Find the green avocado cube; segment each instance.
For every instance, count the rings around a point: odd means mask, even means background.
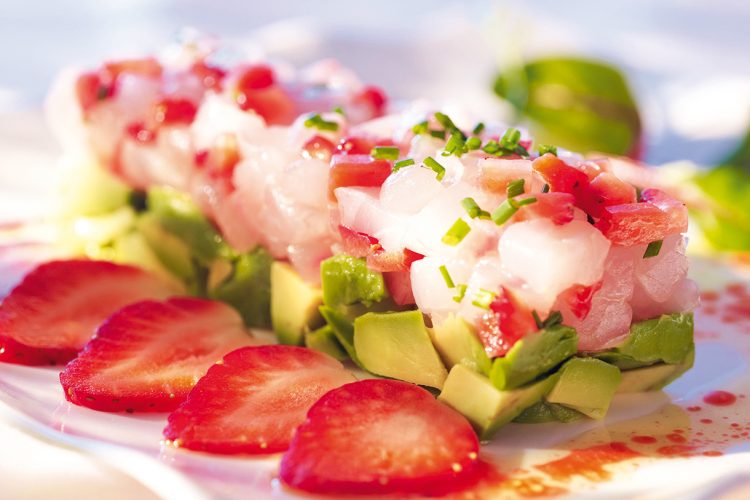
[[[594,419],[600,419],[604,417],[621,380],[620,370],[615,366],[594,358],[572,358],[561,367],[559,379],[546,398],[549,403],[556,403],[574,409]]]
[[[348,359],[347,353],[338,340],[331,326],[325,325],[304,335],[305,347],[325,353],[340,361]]]
[[[381,273],[369,269],[364,259],[341,254],[328,258],[321,263],[321,280],[324,304],[329,307],[341,310],[345,310],[347,306],[361,303],[368,307],[377,302],[384,300],[388,295],[383,278]]]
[[[331,329],[338,341],[354,363],[363,368],[364,368],[357,355],[354,344],[354,326],[349,317],[327,306],[320,306],[319,309],[321,315]]]
[[[692,367],[694,362],[695,352],[693,348],[683,363],[674,365],[661,363],[635,369],[622,371],[622,379],[617,391],[619,393],[629,393],[651,391],[659,390],[675,380]]]
[[[248,326],[262,328],[271,328],[271,286],[270,279],[272,258],[266,250],[259,247],[255,250],[239,256],[234,261],[231,273],[226,280],[209,291],[209,297],[225,302],[237,309]]]
[[[542,400],[525,410],[513,420],[513,422],[534,424],[537,423],[560,422],[567,423],[579,420],[585,417],[583,414],[571,408],[566,407],[562,405],[547,402]]]
[[[554,384],[558,376],[554,375],[523,387],[508,391],[498,390],[492,383],[489,378],[462,364],[456,364],[451,370],[444,384],[438,399],[456,410],[468,419],[475,429],[480,438],[484,440],[489,439],[504,425],[510,422],[528,408],[541,400]]]
[[[136,225],[138,230],[163,265],[172,273],[186,282],[193,282],[196,277],[196,271],[190,249],[186,243],[163,228],[158,217],[152,213],[146,212],[139,217]]]
[[[624,341],[614,349],[596,354],[596,357],[625,369],[635,368],[661,362],[668,364],[679,364],[686,360],[690,353],[694,348],[693,334],[694,326],[692,313],[676,313],[632,324],[630,332]]]
[[[357,356],[363,367],[374,374],[441,389],[447,375],[446,369],[432,343],[420,310],[388,313],[368,313],[355,319],[354,324],[354,345]]]
[[[544,329],[526,336],[517,342],[504,357],[495,358],[489,375],[492,382],[498,389],[503,390],[513,389],[529,382],[548,372],[572,356],[577,352],[578,338],[576,330],[562,325]]]
[[[271,317],[273,328],[280,343],[292,345],[300,345],[304,343],[304,334],[324,324],[318,308],[322,303],[322,291],[317,287],[306,282],[289,264],[276,261],[271,266]]]
[[[449,369],[459,363],[464,364],[485,375],[490,375],[491,362],[473,327],[461,317],[451,314],[444,320],[430,329],[432,341],[445,364]]]

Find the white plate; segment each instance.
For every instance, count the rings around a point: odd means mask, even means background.
[[[546,478],[544,484],[578,494],[590,494],[598,498],[630,496],[665,497],[677,496],[708,497],[741,483],[750,467],[750,398],[743,397],[750,394],[750,312],[740,311],[745,320],[730,324],[720,321],[729,304],[741,300],[726,292],[718,303],[708,303],[696,312],[697,357],[695,367],[664,392],[617,396],[604,422],[585,421],[571,424],[509,425],[483,449],[483,457],[496,463],[501,472],[511,477],[500,486],[504,493],[514,493],[513,484],[534,488],[535,484],[524,478],[541,475],[534,465],[565,457],[571,449],[580,449],[614,441],[623,442],[647,456],[605,467],[611,476],[565,478],[559,482]],[[0,364],[0,418],[65,446],[74,447],[129,474],[163,497],[199,498],[203,496],[227,498],[294,497],[274,480],[279,458],[221,458],[164,448],[160,435],[165,423],[165,415],[145,416],[100,413],[66,403],[58,381],[58,370]],[[24,200],[31,205],[46,193],[35,193],[28,179],[51,167],[53,148],[48,155],[37,155],[11,177],[5,165],[1,173],[0,200],[8,200],[5,193],[25,185]],[[692,274],[707,288],[719,289],[728,282],[746,281],[747,270],[736,264],[693,258]],[[722,407],[703,404],[702,397],[717,388],[740,396],[734,405]],[[675,445],[695,446],[689,458],[665,457],[656,450]],[[11,149],[12,136],[4,146],[0,141],[0,160],[24,158],[25,151]],[[653,444],[633,443],[632,435],[650,435],[658,440]],[[37,115],[28,115],[21,122],[41,127]],[[724,456],[702,456],[703,451],[720,451]],[[674,443],[676,428],[687,442]],[[0,281],[17,279],[4,271]]]

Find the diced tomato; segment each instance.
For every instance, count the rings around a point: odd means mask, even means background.
[[[222,82],[226,75],[226,71],[218,66],[208,65],[203,59],[194,63],[191,68],[191,72],[200,78],[202,85],[207,89],[211,89],[216,91],[220,91],[222,87]]]
[[[515,217],[519,220],[527,220],[539,218],[544,218],[551,219],[556,225],[564,225],[573,220],[574,216],[574,210],[575,198],[572,194],[557,192],[550,192],[546,193],[538,193],[531,195],[522,195],[518,197],[518,200],[532,196],[537,199],[537,202],[522,206],[517,213]]]
[[[356,257],[365,257],[371,254],[375,250],[382,249],[377,239],[364,233],[355,231],[343,225],[338,225],[339,233],[342,239],[344,253]]]
[[[275,84],[275,76],[273,71],[270,67],[260,64],[262,65],[257,65],[249,66],[240,77],[237,83],[237,91],[244,93],[269,88]]]
[[[380,272],[401,272],[409,270],[413,262],[424,258],[424,255],[412,251],[408,249],[404,249],[401,251],[386,251],[381,247],[372,251],[367,257],[367,266],[371,269]]]
[[[361,155],[369,155],[375,146],[375,141],[369,138],[361,137],[344,137],[337,146],[337,150],[342,154]]]
[[[138,142],[143,143],[151,143],[155,140],[156,136],[155,132],[146,127],[145,123],[141,121],[137,121],[130,124],[126,127],[126,134],[132,139]]]
[[[587,188],[589,184],[589,179],[587,174],[567,164],[561,159],[550,153],[548,153],[532,161],[532,168],[538,172],[545,180],[549,184],[551,192],[563,192],[577,195]]]
[[[560,297],[563,301],[567,303],[571,311],[577,318],[582,320],[586,318],[590,311],[592,306],[592,301],[595,294],[602,286],[602,282],[600,281],[590,286],[574,285],[563,292]]]
[[[411,305],[415,304],[415,299],[413,293],[409,271],[402,271],[400,272],[384,272],[383,277],[385,284],[390,296],[397,305]]]
[[[596,223],[596,227],[609,239],[616,245],[627,246],[646,244],[662,239],[671,234],[678,234],[687,231],[687,208],[680,202],[670,197],[664,192],[654,189],[646,189],[642,194],[642,201],[638,203],[631,203],[606,207],[606,215]]]
[[[367,155],[350,155],[334,155],[331,160],[331,165],[329,177],[329,199],[335,202],[335,189],[341,187],[349,186],[372,187],[380,187],[391,173],[392,169],[392,165],[390,161],[379,159],[374,159]]]
[[[609,206],[618,205],[636,202],[636,191],[633,186],[621,180],[612,174],[608,173],[601,173],[591,181],[585,193],[583,193],[579,200],[581,208],[593,217],[598,218],[605,216],[606,214],[604,209]]]
[[[303,145],[302,153],[305,158],[316,159],[329,163],[333,154],[337,151],[337,147],[331,141],[324,137],[319,135],[315,135]]]
[[[528,334],[538,330],[532,313],[514,298],[508,290],[501,288],[500,292],[490,306],[490,310],[481,317],[477,326],[478,335],[487,353],[491,358],[503,356],[521,339]]]
[[[192,101],[185,99],[164,98],[154,105],[153,119],[156,123],[165,125],[188,124],[192,123],[197,112],[197,107]]]
[[[76,82],[76,93],[79,105],[84,114],[94,107],[98,102],[104,98],[108,97],[111,89],[104,86],[98,73],[94,72],[88,72],[80,75]]]
[[[109,62],[104,64],[103,71],[113,80],[123,73],[129,73],[141,75],[141,76],[157,78],[161,76],[163,70],[161,64],[154,58],[129,59]]]
[[[373,116],[374,117],[378,117],[383,115],[386,109],[388,100],[386,95],[383,90],[375,86],[367,86],[353,98],[356,104],[363,104],[369,107]]]

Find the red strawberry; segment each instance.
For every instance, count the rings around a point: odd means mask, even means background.
[[[60,260],[42,264],[29,273],[11,292],[0,305],[0,361],[30,365],[36,365],[64,363],[74,358],[92,336],[97,326],[115,311],[130,303],[149,298],[164,298],[174,290],[153,275],[134,267],[101,261],[79,260]]]
[[[440,494],[468,486],[477,476],[479,443],[468,421],[455,411],[439,402],[427,391],[415,385],[395,380],[371,379],[348,384],[324,395],[308,412],[307,419],[298,429],[281,463],[280,478],[288,486],[313,493],[355,495],[360,494]]]
[[[299,347],[276,345],[241,348],[225,356],[222,362],[211,367],[190,393],[186,401],[169,417],[164,436],[181,446],[192,450],[223,454],[262,454],[279,452],[287,449],[296,428],[302,423],[309,408],[325,393],[355,379],[337,360],[323,353]]]
[[[129,305],[113,315],[99,327],[95,336],[76,359],[69,363],[60,375],[60,380],[68,400],[75,404],[103,411],[136,411],[157,412],[172,411],[183,401],[200,377],[227,352],[254,342],[244,327],[241,317],[234,309],[220,302],[194,298],[179,297],[163,301],[145,301]]]

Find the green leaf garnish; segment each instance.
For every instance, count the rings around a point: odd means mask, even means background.
[[[557,147],[552,145],[539,145],[538,150],[539,156],[543,156],[545,154],[550,153],[556,156],[557,156],[558,152],[557,151]]]

